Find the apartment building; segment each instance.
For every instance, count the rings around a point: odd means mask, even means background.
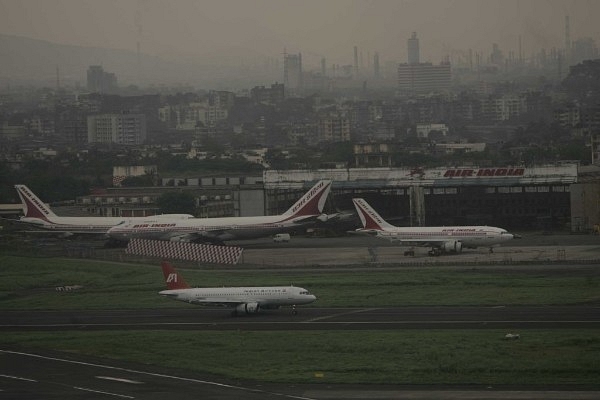
[[[146,140],[147,133],[146,130],[146,117],[142,114],[99,114],[87,116],[88,140],[89,143],[112,143],[126,145],[136,145],[143,144]]]

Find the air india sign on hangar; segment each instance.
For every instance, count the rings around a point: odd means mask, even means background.
[[[443,177],[463,177],[482,176],[486,177],[497,176],[523,176],[525,172],[525,168],[482,168],[480,169],[449,169],[444,173]]]
[[[430,168],[360,168],[305,170],[267,170],[263,172],[263,178],[266,189],[301,188],[311,182],[326,179],[333,180],[333,188],[375,188],[413,186],[483,185],[567,185],[577,182],[577,165],[572,163],[525,167],[521,166],[491,167],[482,168],[476,167]]]

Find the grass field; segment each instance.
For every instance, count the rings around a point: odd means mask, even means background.
[[[277,382],[299,382],[419,384],[538,384],[542,385],[573,384],[597,385],[600,372],[600,330],[528,330],[520,331],[522,339],[513,341],[503,340],[505,332],[497,330],[410,330],[406,331],[309,331],[256,332],[238,331],[209,332],[149,331],[25,333],[3,333],[0,344],[24,346],[29,349],[43,348],[182,369],[225,376],[232,379],[247,379]],[[314,378],[317,373],[323,374],[323,378]]]
[[[240,271],[229,271],[188,269],[180,271],[191,286],[232,286],[293,285],[305,287],[318,296],[315,306],[321,307],[431,305],[520,305],[597,303],[600,299],[600,274],[589,272],[556,274],[551,270],[520,271],[516,269],[504,271],[487,267],[464,269],[445,267],[402,267],[397,269],[348,271],[316,270],[308,272],[289,270],[269,270],[251,269]],[[174,307],[172,302],[158,296],[157,292],[165,288],[160,265],[140,265],[89,260],[34,258],[0,256],[2,276],[0,283],[0,309],[120,309]],[[83,289],[67,293],[56,292],[56,286],[81,285]]]
[[[279,382],[377,383],[420,384],[564,384],[597,385],[600,374],[600,330],[520,330],[521,340],[504,341],[505,330],[448,330],[326,331],[221,331],[217,332],[189,331],[15,332],[2,332],[0,343],[1,348],[48,349],[163,366],[219,375],[227,378]],[[399,269],[343,271],[328,270],[307,272],[283,270],[228,271],[187,269],[182,271],[187,281],[197,286],[228,285],[275,285],[291,283],[308,288],[318,296],[316,307],[350,306],[564,304],[596,304],[600,298],[600,276],[592,269],[563,273],[541,270],[461,269],[444,267],[404,268]],[[97,261],[0,256],[0,310],[48,309],[130,309],[186,306],[160,297],[156,293],[165,287],[159,265],[136,265]],[[55,286],[82,285],[83,289],[71,292],[56,292]]]

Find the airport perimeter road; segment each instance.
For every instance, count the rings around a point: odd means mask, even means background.
[[[74,311],[0,311],[0,331],[120,330],[142,329],[181,330],[240,330],[244,331],[279,330],[346,330],[425,329],[533,329],[600,328],[600,306],[526,306],[458,307],[440,306],[428,307],[375,308],[301,308],[298,315],[292,316],[288,309],[269,311],[256,315],[231,317],[227,309],[179,308],[159,310],[96,310]]]
[[[471,265],[476,264],[509,264],[538,262],[543,263],[552,263],[566,261],[600,262],[600,236],[588,235],[541,235],[537,234],[510,241],[507,245],[495,247],[491,253],[488,248],[464,249],[462,253],[434,257],[427,255],[429,248],[423,247],[414,247],[415,256],[405,256],[404,252],[411,248],[371,237],[352,236],[336,238],[315,238],[293,237],[289,243],[274,243],[268,239],[231,243],[244,247],[242,263],[269,266],[274,265],[289,266],[333,265],[380,264],[408,264],[421,265],[450,263],[454,264],[463,263]]]

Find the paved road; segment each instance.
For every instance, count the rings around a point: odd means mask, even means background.
[[[462,253],[432,257],[428,255],[428,247],[415,247],[415,256],[405,256],[404,252],[410,248],[376,238],[357,236],[352,236],[333,238],[315,238],[295,237],[288,243],[274,243],[267,238],[229,243],[244,247],[242,263],[247,264],[269,266],[292,266],[305,267],[313,265],[322,265],[333,266],[338,265],[377,264],[433,265],[440,264],[510,264],[543,262],[544,263],[557,263],[568,261],[600,262],[600,236],[588,235],[546,235],[533,233],[524,235],[522,239],[515,239],[500,247],[495,247],[491,253],[488,248],[464,249]]]
[[[600,306],[528,306],[454,307],[444,306],[422,307],[366,308],[301,308],[298,316],[292,316],[287,308],[260,314],[233,318],[226,309],[184,308],[151,310],[96,310],[74,311],[0,311],[0,331],[70,330],[116,330],[139,329],[184,330],[240,330],[247,331],[312,330],[365,329],[374,330],[397,329],[511,329],[540,328],[551,329],[574,328],[600,328]]]
[[[302,247],[368,247],[374,245],[381,247],[398,247],[398,243],[391,243],[387,241],[373,237],[365,236],[348,235],[340,237],[317,237],[293,236],[289,242],[285,243],[275,243],[269,238],[264,238],[252,240],[236,241],[228,242],[231,244],[239,245],[245,248],[269,248]],[[600,236],[596,235],[570,234],[562,232],[553,233],[537,232],[519,232],[520,238],[505,243],[504,246],[513,247],[536,246],[562,246],[585,245],[596,245],[600,246]]]

